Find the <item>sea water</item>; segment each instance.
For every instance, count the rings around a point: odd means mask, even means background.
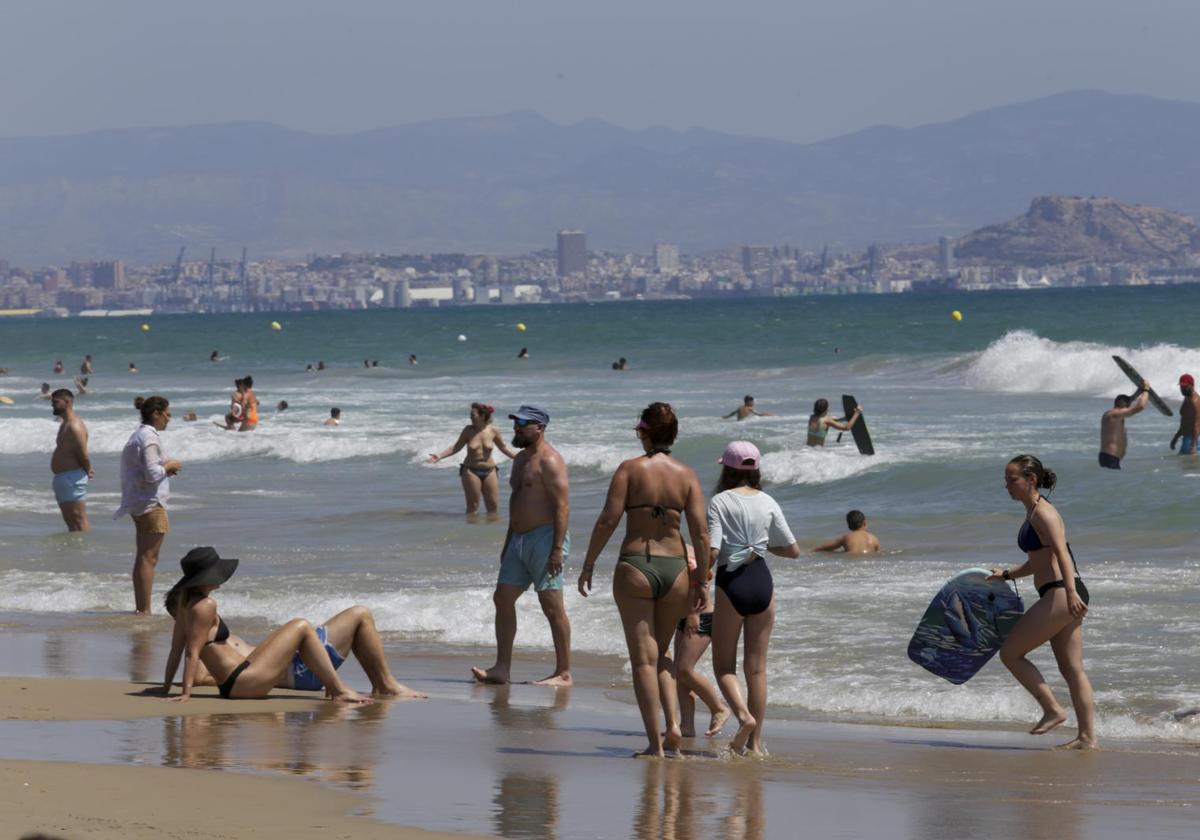
[[[779,500],[803,548],[840,535],[848,509],[862,509],[886,551],[873,559],[806,553],[798,560],[772,559],[778,615],[770,657],[771,700],[781,713],[837,719],[932,724],[1030,721],[1036,707],[996,660],[965,686],[951,687],[906,660],[906,643],[928,601],[948,576],[966,567],[1017,566],[1016,533],[1025,512],[1003,490],[1003,465],[1018,452],[1035,452],[1060,478],[1053,495],[1093,600],[1084,631],[1087,669],[1095,686],[1101,736],[1200,740],[1200,723],[1176,713],[1200,703],[1200,552],[1196,547],[1200,464],[1166,448],[1178,421],[1149,410],[1129,421],[1130,451],[1119,473],[1097,468],[1098,420],[1116,394],[1133,390],[1109,356],[1122,354],[1177,408],[1179,374],[1200,371],[1200,345],[1189,315],[1200,307],[1200,286],[975,294],[455,308],[435,310],[0,321],[0,389],[17,403],[0,409],[0,612],[20,614],[130,610],[131,524],[110,519],[119,502],[119,451],[137,424],[134,396],[163,394],[175,413],[163,445],[185,468],[172,482],[171,519],[155,598],[177,577],[176,559],[192,546],[210,544],[243,563],[220,597],[223,616],[277,622],[298,615],[319,618],[358,601],[372,606],[392,648],[488,652],[493,640],[491,593],[505,525],[465,520],[456,457],[429,466],[427,456],[454,443],[474,400],[495,404],[498,422],[523,402],[543,405],[550,413],[549,437],[570,465],[574,552],[568,564],[567,599],[577,650],[621,656],[625,646],[609,590],[616,538],[600,563],[594,597],[580,599],[573,584],[612,469],[641,451],[632,426],[648,401],[669,400],[680,416],[681,437],[674,450],[711,488],[725,442],[745,437],[762,448],[767,490]],[[38,385],[68,386],[85,352],[96,359],[89,393],[76,403],[89,428],[96,476],[88,500],[93,532],[67,536],[50,489],[49,457],[57,427]],[[878,454],[860,457],[849,438],[820,450],[803,446],[812,401],[824,396],[838,415],[843,392],[863,405]],[[227,409],[233,378],[252,373],[261,403],[259,430],[241,435],[214,427]],[[552,641],[533,597],[521,600],[519,647],[549,650]],[[772,415],[739,423],[723,419],[747,394]],[[1067,700],[1047,647],[1033,655]],[[333,405],[342,408],[342,427],[322,426]],[[1019,586],[1028,606],[1037,596],[1027,578]],[[63,359],[68,375],[51,374],[54,360]],[[613,372],[610,362],[624,356],[629,369]]]

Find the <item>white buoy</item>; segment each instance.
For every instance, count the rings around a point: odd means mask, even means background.
[[[467,337],[463,334],[459,334],[457,337],[457,341],[461,342],[465,342],[467,341]]]

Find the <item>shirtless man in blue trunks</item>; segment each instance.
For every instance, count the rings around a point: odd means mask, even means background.
[[[1195,381],[1193,375],[1185,373],[1180,378],[1179,383],[1180,391],[1184,399],[1180,409],[1180,426],[1170,443],[1170,448],[1174,449],[1179,442],[1179,455],[1195,455],[1197,451],[1197,443],[1200,438],[1200,397],[1195,390]]]
[[[84,421],[74,412],[73,395],[69,389],[58,389],[51,394],[52,413],[61,421],[51,462],[51,469],[54,475],[53,488],[64,520],[69,531],[88,531],[89,527],[86,509],[87,484],[94,476],[88,452],[88,434]]]
[[[569,553],[569,489],[567,469],[562,457],[544,437],[549,414],[537,406],[524,405],[514,414],[508,415],[514,424],[513,446],[521,450],[514,461],[511,476],[510,522],[501,556],[501,564],[493,600],[496,608],[495,629],[497,644],[497,661],[490,669],[472,668],[472,673],[478,682],[501,684],[510,682],[512,652],[517,626],[516,601],[533,584],[544,614],[549,622],[556,653],[554,674],[534,684],[569,687],[572,683],[569,666],[571,630],[562,594],[562,571]]]

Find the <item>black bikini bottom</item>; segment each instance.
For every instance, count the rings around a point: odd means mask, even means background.
[[[226,699],[230,699],[233,688],[236,681],[243,671],[250,666],[251,662],[247,659],[238,665],[218,688],[220,696]]]
[[[1065,582],[1060,579],[1044,584],[1037,589],[1039,598],[1043,597],[1052,590],[1058,588],[1065,588]],[[1090,598],[1088,590],[1086,586],[1080,578],[1076,576],[1075,581],[1075,588],[1078,595],[1085,605],[1090,604]]]

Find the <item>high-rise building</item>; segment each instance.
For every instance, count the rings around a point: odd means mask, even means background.
[[[557,235],[557,272],[560,277],[586,272],[588,259],[585,233],[580,230],[560,230]]]
[[[96,288],[123,289],[125,285],[123,260],[96,263],[92,271],[92,286]]]
[[[772,249],[765,246],[741,246],[741,260],[744,273],[750,274],[758,270],[768,268],[772,262]]]
[[[939,238],[939,255],[938,264],[940,273],[945,276],[951,274],[955,270],[953,240],[945,236]]]
[[[679,250],[677,245],[672,243],[656,243],[654,247],[654,257],[656,269],[662,273],[667,273],[677,271],[679,267]]]

